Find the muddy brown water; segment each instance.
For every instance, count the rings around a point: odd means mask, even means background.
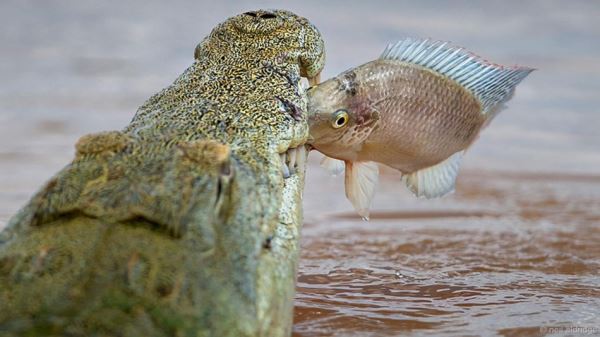
[[[216,23],[235,13],[262,7],[285,7],[306,16],[318,26],[326,40],[329,61],[322,77],[326,78],[376,57],[387,43],[405,36],[427,36],[456,42],[498,63],[530,65],[539,69],[519,86],[516,96],[467,153],[455,194],[438,200],[418,200],[401,185],[399,173],[385,169],[374,203],[371,222],[360,221],[344,197],[342,176],[333,178],[318,167],[319,154],[311,153],[304,199],[305,220],[295,308],[294,336],[397,336],[401,335],[508,336],[569,336],[600,335],[600,115],[600,43],[600,4],[592,1],[510,1],[477,3],[428,1],[356,2],[349,6],[346,1],[260,2],[158,1],[46,2],[7,0],[0,2],[0,138],[0,228],[39,186],[73,157],[73,143],[84,133],[120,128],[128,123],[137,107],[152,94],[169,84],[192,60],[194,46]]]
[[[430,205],[425,201],[416,201],[407,193],[393,192],[400,189],[399,176],[389,175],[382,179],[387,188],[377,202],[390,210],[376,210],[367,224],[351,212],[328,212],[314,217],[306,216],[295,315],[295,336],[382,336],[443,334],[448,335],[496,335],[508,336],[541,335],[558,327],[580,327],[582,332],[600,333],[597,328],[600,321],[600,229],[600,176],[564,176],[554,175],[530,177],[524,175],[468,171],[462,173],[455,195]]]

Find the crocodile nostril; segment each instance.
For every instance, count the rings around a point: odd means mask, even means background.
[[[276,15],[272,13],[265,13],[261,15],[259,15],[260,18],[265,19],[271,19],[276,18]]]
[[[276,15],[270,12],[258,11],[248,11],[250,12],[245,12],[244,14],[255,18],[268,19],[272,19],[277,17]]]

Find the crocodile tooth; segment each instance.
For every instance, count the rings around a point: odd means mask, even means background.
[[[282,173],[284,178],[289,178],[290,174],[289,169],[286,163],[286,154],[285,152],[280,154],[281,168]]]
[[[307,79],[303,78],[300,82],[300,90],[304,91],[305,92],[309,89],[310,85]]]
[[[290,173],[289,169],[287,165],[283,164],[282,167],[283,178],[284,177],[286,179],[290,177]]]
[[[297,149],[299,148],[292,148],[287,151],[288,165],[289,170],[291,174],[294,174],[295,173],[295,169],[297,154]]]
[[[297,166],[300,170],[304,169],[305,164],[306,162],[307,154],[305,145],[300,145],[297,149],[297,159],[296,157],[297,162]]]

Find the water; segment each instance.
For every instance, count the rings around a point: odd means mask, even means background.
[[[350,212],[325,211],[317,216],[306,216],[295,317],[296,336],[393,336],[404,334],[490,335],[494,333],[509,336],[538,335],[543,328],[563,326],[596,327],[600,326],[600,280],[597,273],[600,268],[600,229],[600,177],[563,175],[532,176],[464,170],[456,192],[452,197],[433,203],[414,199],[406,193],[399,192],[398,176],[386,176],[383,183],[388,187],[376,202],[379,207],[368,224]]]
[[[0,228],[40,185],[73,157],[73,144],[81,134],[126,126],[136,109],[146,98],[171,82],[192,60],[193,48],[214,24],[235,13],[260,7],[286,7],[308,17],[321,30],[327,42],[328,62],[323,78],[375,58],[387,43],[404,36],[427,36],[456,42],[498,63],[528,65],[540,69],[519,85],[516,96],[467,153],[455,195],[438,200],[417,200],[401,185],[399,173],[386,169],[376,196],[371,222],[360,221],[343,195],[343,177],[331,178],[318,167],[318,154],[311,154],[305,194],[305,216],[295,313],[294,336],[494,335],[517,336],[600,334],[600,141],[598,112],[600,85],[600,4],[589,1],[511,1],[474,3],[465,1],[373,2],[249,2],[214,4],[207,2],[109,1],[97,2],[4,0],[0,5],[0,54],[0,207]]]

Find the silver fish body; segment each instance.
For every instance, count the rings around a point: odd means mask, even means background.
[[[515,86],[533,70],[521,67],[506,67],[490,63],[461,48],[453,47],[444,42],[408,39],[389,47],[380,58],[349,70],[308,90],[309,107],[310,144],[325,155],[343,161],[346,168],[346,194],[360,214],[366,218],[378,176],[376,162],[400,170],[407,187],[418,196],[430,198],[444,195],[453,190],[462,154],[477,138],[480,131],[496,114],[512,96]],[[331,168],[340,166],[331,164],[326,158],[323,164]]]
[[[408,173],[436,164],[453,154],[468,147],[475,139],[487,119],[481,112],[481,105],[472,94],[450,79],[418,66],[390,60],[376,60],[355,68],[325,82],[309,92],[310,113],[312,143],[314,147],[327,156],[343,160],[379,162]],[[322,128],[315,127],[318,119],[324,116],[328,119],[331,109],[321,107],[322,102],[334,103],[349,110],[352,131],[348,135],[343,135],[333,142],[319,133],[331,133],[328,123],[324,123]],[[341,147],[345,147],[345,141],[349,144],[356,144],[348,155]]]

